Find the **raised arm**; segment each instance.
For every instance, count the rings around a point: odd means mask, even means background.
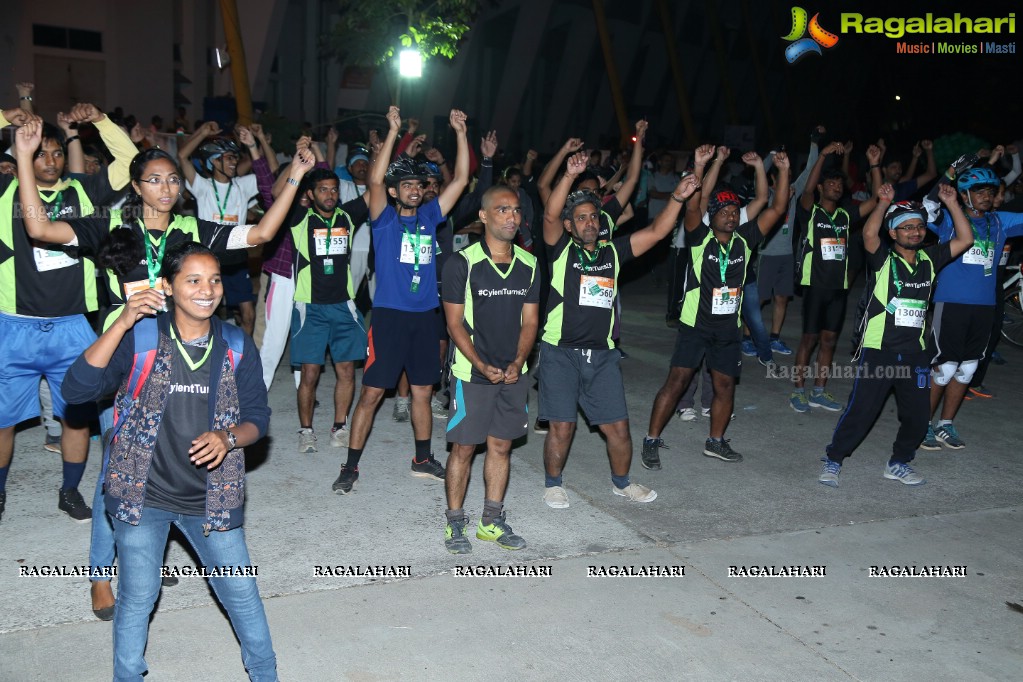
[[[27,115],[35,115],[33,98],[34,88],[34,83],[30,82],[20,82],[15,85],[19,98],[19,105],[24,110]]]
[[[789,199],[789,178],[790,162],[785,152],[778,152],[774,157],[774,162],[778,169],[778,179],[776,184],[774,201],[758,215],[756,220],[758,228],[764,236],[768,235],[778,220],[786,215]]]
[[[974,242],[972,226],[959,204],[957,191],[950,185],[942,185],[939,189],[939,197],[952,219],[955,232],[953,239],[949,243],[952,257],[956,258],[966,251]]]
[[[545,167],[538,181],[538,190],[543,204],[547,203],[552,192],[552,184],[557,171],[565,161],[568,156],[577,152],[583,147],[583,141],[579,138],[569,138],[562,146],[551,160]]]
[[[284,188],[274,203],[264,214],[259,223],[251,228],[247,234],[247,241],[249,245],[253,246],[269,242],[274,237],[286,218],[291,206],[297,195],[301,180],[304,176],[315,164],[314,155],[308,150],[304,150],[296,155],[289,168],[289,174]]]
[[[635,129],[636,142],[634,143],[627,173],[621,187],[615,194],[620,206],[626,206],[637,185],[642,168],[644,143],[645,134],[648,128],[648,123],[644,118],[636,122]]]
[[[109,120],[104,113],[95,106],[86,102],[74,105],[68,115],[68,119],[73,122],[82,123],[88,122],[94,124],[105,146],[113,157],[113,161],[107,166],[107,178],[111,188],[118,191],[129,184],[130,178],[129,167],[131,162],[139,151],[126,132],[119,126]]]
[[[276,153],[273,148],[263,129],[261,124],[255,123],[248,126],[259,143],[262,155],[266,159],[272,173],[276,173],[280,165]]]
[[[85,170],[84,154],[82,144],[80,138],[72,126],[73,123],[65,112],[59,112],[57,116],[57,125],[64,133],[67,152],[66,165],[66,172],[74,174],[83,174]]]
[[[197,129],[178,149],[177,154],[180,166],[185,177],[186,182],[190,184],[194,183],[196,175],[196,171],[190,160],[191,156],[207,137],[219,134],[221,131],[220,126],[216,122],[208,121],[200,125]]]
[[[701,186],[708,188],[708,192],[701,192],[700,205],[701,215],[707,212],[709,197],[709,193],[713,191],[717,183],[721,168],[730,155],[730,148],[723,146],[718,146],[714,158],[706,168],[705,174],[701,178]]]
[[[368,184],[372,194],[369,207],[371,220],[376,220],[383,212],[387,206],[388,193],[385,184],[386,173],[401,123],[400,110],[395,106],[390,106],[386,116],[389,126],[387,134],[382,142],[379,150],[375,150],[375,159],[369,174]]]
[[[705,204],[702,198],[703,193],[701,189],[704,185],[703,178],[707,165],[715,155],[715,147],[709,144],[698,147],[694,153],[694,175],[699,182],[693,195],[687,203],[683,221],[684,228],[687,232],[696,229],[702,222],[702,217],[706,209],[701,207]]]
[[[567,160],[566,170],[561,179],[551,192],[548,200],[545,204],[543,222],[544,239],[545,243],[552,246],[556,244],[564,231],[561,215],[572,184],[575,178],[585,171],[587,163],[587,154],[583,152],[578,152]]]
[[[754,179],[755,195],[753,200],[746,206],[747,218],[751,220],[756,218],[767,204],[769,196],[766,168],[762,159],[755,151],[751,151],[742,156],[743,163],[754,168]]]
[[[917,187],[920,188],[933,180],[937,175],[936,164],[933,151],[933,141],[926,139],[920,142],[919,144],[923,151],[923,153],[926,158],[926,167],[924,172],[916,178]]]
[[[872,211],[878,199],[877,190],[881,185],[881,173],[880,169],[881,151],[876,145],[872,145],[867,148],[866,154],[870,167],[870,177],[871,187],[874,188],[872,197],[860,203],[858,207],[859,217],[864,218]]]
[[[1012,169],[1003,179],[1007,187],[1011,187],[1014,182],[1020,175],[1023,170],[1023,164],[1022,166],[1018,148],[1013,144],[1011,144],[1006,147],[1006,151],[1010,156],[1012,160]]]
[[[442,215],[447,215],[454,207],[469,181],[469,148],[467,138],[466,116],[461,110],[452,109],[449,115],[449,122],[456,135],[456,141],[457,151],[454,176],[437,198]]]
[[[522,166],[522,172],[524,179],[528,179],[532,177],[534,170],[534,166],[535,162],[538,157],[538,152],[534,149],[529,149],[526,154],[526,156]]]
[[[878,189],[878,200],[866,221],[863,228],[863,237],[865,250],[871,254],[876,253],[881,244],[880,232],[886,213],[894,198],[894,187],[887,182]]]
[[[22,217],[26,231],[31,238],[47,243],[64,244],[72,242],[75,238],[75,234],[70,225],[64,221],[51,222],[48,214],[36,188],[36,184],[33,165],[33,158],[42,140],[42,121],[38,116],[26,117],[24,124],[15,133],[15,151],[19,184],[18,189],[22,210]]]
[[[630,235],[630,242],[634,256],[638,257],[648,251],[663,239],[670,235],[678,220],[683,205],[697,190],[700,184],[695,175],[689,174],[680,180],[674,191],[670,193],[670,199],[648,226],[635,232]]]
[[[800,205],[806,210],[810,210],[814,202],[814,194],[819,181],[822,168],[828,156],[832,154],[844,154],[844,146],[840,143],[836,142],[832,142],[825,147],[814,164],[808,176],[804,190],[800,198]]]

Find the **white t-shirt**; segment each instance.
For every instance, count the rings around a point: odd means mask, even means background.
[[[199,219],[230,225],[242,225],[247,224],[246,218],[248,209],[256,204],[258,189],[255,174],[250,174],[232,179],[230,183],[222,183],[196,175],[194,182],[186,183],[186,188],[196,197]]]

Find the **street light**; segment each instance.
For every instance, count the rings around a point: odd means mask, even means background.
[[[399,76],[396,91],[396,106],[400,106],[402,84],[404,79],[409,78],[420,78],[422,75],[423,61],[422,56],[418,50],[414,49],[404,49],[399,52],[398,66]]]

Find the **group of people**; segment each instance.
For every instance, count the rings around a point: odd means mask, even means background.
[[[295,373],[299,453],[316,452],[316,388],[328,351],[337,376],[329,445],[346,451],[332,490],[345,496],[354,490],[374,419],[388,390],[398,390],[394,417],[412,422],[411,475],[446,483],[444,546],[455,555],[473,551],[471,536],[513,551],[527,544],[509,525],[504,508],[513,444],[529,431],[529,390],[539,382],[535,431],[543,433],[544,503],[555,510],[571,505],[563,476],[580,411],[606,438],[612,494],[636,503],[654,502],[658,493],[631,478],[633,444],[620,362],[621,270],[668,240],[677,284],[669,295],[670,320],[678,329],[667,378],[653,400],[640,462],[648,471],[661,469],[662,434],[671,416],[694,417],[691,390],[702,376],[709,431],[702,454],[730,463],[743,460],[726,439],[743,355],[754,356],[775,376],[774,353],[793,354],[779,336],[794,282],[803,286],[803,331],[796,354],[791,409],[842,411],[818,481],[837,488],[842,464],[868,433],[890,390],[896,394],[901,425],[883,476],[913,486],[924,482],[910,465],[917,447],[965,447],[953,423],[997,325],[995,309],[999,262],[1009,238],[1023,234],[1023,218],[994,208],[1004,183],[987,160],[960,159],[935,181],[932,144],[923,141],[912,159],[927,155],[927,172],[907,179],[877,144],[866,149],[870,184],[850,188],[849,146],[834,142],[817,149],[823,129],[814,130],[807,169],[796,179],[785,151],[740,158],[753,176],[752,190],[722,181],[730,149],[701,145],[680,176],[670,154],[657,155],[656,174],[643,166],[647,121],[636,122],[634,144],[611,170],[576,137],[566,141],[534,181],[535,151],[495,179],[496,132],[482,137],[479,159],[469,145],[465,113],[450,111],[456,157],[450,164],[390,107],[387,131],[349,149],[344,165],[332,169],[338,135],[328,134],[326,149],[304,136],[285,166],[259,126],[238,126],[231,137],[212,121],[198,125],[173,154],[147,143],[140,152],[128,133],[91,104],[78,104],[53,127],[36,116],[24,95],[20,107],[3,111],[0,126],[17,125],[8,174],[0,176],[0,515],[4,510],[15,425],[39,415],[40,378],[45,378],[62,431],[63,478],[57,506],[75,520],[92,521],[93,611],[114,623],[114,673],[119,680],[142,676],[148,621],[162,585],[159,568],[171,524],[180,528],[207,568],[249,565],[243,533],[245,448],[263,437],[271,419],[266,396],[287,346]],[[254,577],[214,577],[210,583],[230,616],[251,679],[276,679],[275,656]],[[846,311],[855,228],[860,221],[868,280],[857,338],[858,375],[847,405],[825,390]],[[92,424],[98,419],[104,443],[102,467],[90,509],[79,492]],[[483,506],[474,532],[465,501],[473,456],[485,445]],[[80,135],[92,124],[106,151],[92,174],[85,172]],[[443,465],[431,450],[434,416],[445,418],[450,451]],[[248,248],[264,246],[260,304],[248,270]],[[237,326],[215,315],[224,300],[238,309]],[[102,566],[120,564],[117,599]],[[367,317],[356,303],[364,283],[373,304]],[[180,210],[184,188],[195,199],[194,217]],[[259,349],[251,337],[258,313],[265,328]],[[770,335],[760,315],[766,302],[774,303]],[[355,402],[356,367],[363,363],[361,389]],[[922,203],[907,201],[933,184]]]

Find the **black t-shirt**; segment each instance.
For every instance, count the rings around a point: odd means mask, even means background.
[[[616,197],[613,194],[611,198],[602,204],[599,217],[600,221],[600,226],[597,237],[598,241],[610,241],[616,228],[616,225],[624,209]]]
[[[801,203],[797,202],[795,222],[801,230],[801,249],[797,265],[800,269],[800,281],[801,285],[832,289],[848,289],[847,272],[850,226],[859,219],[859,209],[849,198],[843,197],[832,215],[816,203],[807,211]]]
[[[362,196],[337,206],[331,219],[325,219],[311,208],[296,207],[289,218],[289,224],[295,244],[296,300],[318,304],[342,303],[354,297],[354,292],[350,291],[350,260],[353,234],[356,228],[364,223],[369,217],[368,206]]]
[[[747,271],[753,250],[764,238],[755,219],[739,226],[733,234],[727,246],[720,243],[708,225],[702,224],[686,235],[691,251],[691,258],[688,264],[681,322],[691,327],[733,331],[738,327],[742,290],[747,278]],[[721,267],[727,258],[723,279]]]
[[[182,514],[206,516],[207,472],[206,465],[196,466],[190,460],[188,451],[192,446],[192,440],[210,429],[210,391],[211,359],[207,357],[202,365],[193,370],[175,345],[171,368],[169,391],[146,486],[146,506]],[[193,363],[200,362],[208,349],[181,344]]]

